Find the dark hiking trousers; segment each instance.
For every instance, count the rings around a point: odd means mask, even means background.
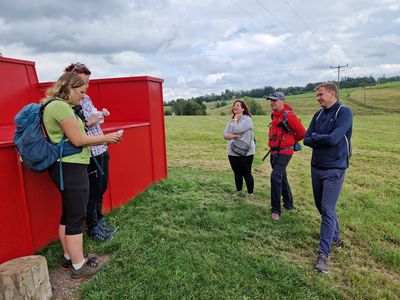
[[[343,183],[345,175],[345,170],[339,169],[331,169],[323,170],[312,167],[311,170],[313,193],[316,206],[321,216],[320,241],[319,246],[320,250],[324,256],[329,256],[332,243],[334,241],[340,240],[340,233],[339,222],[336,211],[336,206]]]
[[[89,200],[87,210],[86,222],[89,232],[95,227],[96,227],[99,221],[104,217],[102,212],[103,196],[107,189],[109,174],[109,161],[110,157],[108,151],[96,156],[97,161],[102,168],[105,175],[102,175],[94,161],[91,157],[90,162],[88,169],[89,185]]]
[[[283,202],[284,206],[288,209],[293,209],[293,198],[289,183],[287,177],[286,168],[292,156],[284,154],[275,154],[270,157],[270,161],[272,169],[270,180],[271,184],[271,209],[272,213],[281,214],[281,198],[283,198]]]
[[[229,155],[228,157],[232,169],[234,173],[235,183],[236,187],[236,191],[242,191],[243,181],[243,177],[246,183],[247,191],[249,194],[253,194],[254,184],[254,180],[251,171],[254,155],[244,156],[233,156]]]

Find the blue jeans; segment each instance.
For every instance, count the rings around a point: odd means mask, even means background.
[[[323,170],[312,167],[311,170],[313,193],[316,206],[322,218],[320,232],[320,238],[319,249],[322,254],[329,257],[332,242],[340,240],[340,233],[339,222],[336,211],[336,206],[343,183],[345,175],[345,170],[339,169],[333,169]]]

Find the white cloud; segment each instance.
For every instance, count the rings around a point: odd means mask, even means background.
[[[3,0],[0,12],[0,52],[9,57],[35,61],[40,81],[51,81],[58,78],[65,66],[74,61],[80,61],[88,65],[93,72],[93,78],[145,75],[164,78],[164,99],[169,100],[222,92],[226,89],[249,89],[267,85],[276,86],[304,85],[310,82],[336,79],[336,72],[328,66],[350,64],[343,71],[343,76],[359,76],[399,74],[400,51],[399,16],[400,5],[397,0],[380,0],[372,2],[364,0],[354,0],[335,2],[324,0],[291,0],[290,4],[294,11],[283,1],[262,2],[268,11],[253,0],[217,1],[150,0],[80,1],[61,2],[44,0],[31,1],[23,0]]]
[[[391,44],[396,46],[400,46],[400,35],[390,34],[392,35],[384,35],[379,37],[375,37],[370,40],[375,43],[376,43],[382,47],[384,47],[386,43],[387,44]]]
[[[217,82],[222,80],[222,79],[225,74],[226,73],[220,73],[216,74],[211,74],[205,77],[204,81],[207,85],[211,85],[217,83]]]

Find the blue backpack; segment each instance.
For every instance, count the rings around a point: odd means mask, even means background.
[[[47,169],[55,163],[59,158],[60,162],[60,189],[63,190],[62,161],[62,157],[64,157],[82,152],[82,147],[75,147],[71,142],[67,141],[65,135],[58,144],[54,144],[48,139],[48,135],[43,124],[43,111],[47,105],[57,99],[53,99],[44,104],[39,104],[33,103],[28,105],[21,109],[14,119],[16,130],[14,134],[14,142],[24,164],[28,168],[34,172],[41,172]]]

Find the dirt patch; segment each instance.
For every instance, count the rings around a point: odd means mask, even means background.
[[[52,287],[53,299],[58,300],[76,300],[81,299],[79,295],[78,290],[81,284],[90,280],[90,278],[74,279],[71,278],[71,273],[70,269],[65,269],[61,267],[49,271],[50,282]],[[109,260],[109,256],[97,256],[99,264],[103,265]]]

